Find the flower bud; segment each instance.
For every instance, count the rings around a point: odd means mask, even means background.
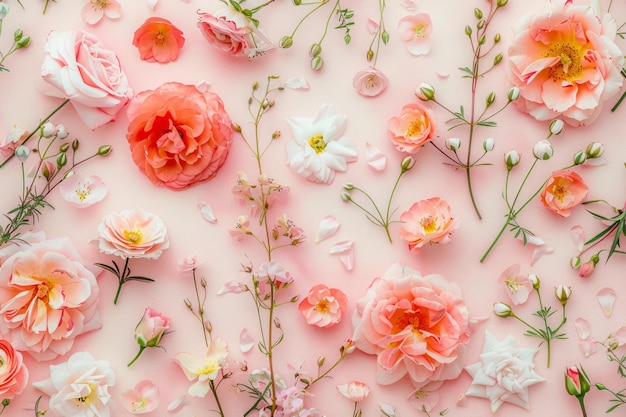
[[[484,20],[480,20],[476,25],[476,26],[479,30],[484,28],[485,22]],[[486,41],[486,37],[483,35],[479,40],[479,44],[483,45]]]
[[[60,152],[67,152],[69,149],[69,144],[67,143],[63,143],[59,148]]]
[[[508,304],[501,302],[496,302],[498,303],[494,303],[493,308],[494,314],[499,317],[504,318],[515,315],[514,314],[511,308]]]
[[[513,150],[512,150],[504,154],[505,163],[509,171],[520,162],[520,156],[517,151]]]
[[[0,3],[0,21],[4,19],[8,13],[9,11],[9,5],[6,3]]]
[[[562,131],[564,127],[564,123],[561,119],[556,119],[551,122],[549,126],[549,130],[552,135],[559,135]]]
[[[15,152],[14,150],[15,155],[21,163],[24,163],[27,159],[30,153],[30,149],[27,147],[22,145],[17,147],[16,146]]]
[[[415,162],[412,156],[406,156],[401,162],[401,169],[403,173],[412,169],[415,164]]]
[[[389,41],[389,33],[387,31],[383,31],[381,34],[381,38],[384,44],[387,45]]]
[[[533,149],[533,154],[537,159],[544,160],[548,160],[553,156],[554,150],[551,144],[548,140],[541,140],[536,143]]]
[[[311,57],[315,57],[321,54],[322,50],[322,48],[320,44],[319,43],[315,43],[311,45],[309,52],[309,56]]]
[[[47,138],[54,136],[57,132],[56,126],[53,123],[49,122],[45,122],[41,127],[40,133],[42,137]]]
[[[455,152],[460,148],[461,144],[461,139],[459,138],[447,138],[445,142],[445,146],[450,150],[454,152]]]
[[[534,274],[529,274],[528,277],[531,282],[534,289],[537,290],[540,288],[540,279]]]
[[[284,36],[280,39],[279,43],[279,47],[285,49],[286,49],[290,48],[293,44],[293,38],[290,36]]]
[[[112,147],[109,145],[103,145],[99,147],[97,152],[96,154],[100,156],[106,156],[110,154],[112,150]]]
[[[16,42],[20,40],[23,36],[23,32],[22,29],[18,29],[14,31],[14,41]]]
[[[303,0],[292,0],[293,4],[296,6],[297,6],[301,5],[302,1]]]
[[[506,6],[508,2],[508,0],[497,0],[497,2],[496,3],[498,8]]]
[[[323,66],[324,62],[321,56],[316,56],[311,59],[311,68],[316,71],[320,70]]]
[[[72,141],[72,150],[75,151],[79,148],[79,143],[78,139],[74,139],[76,140]]]
[[[579,368],[576,366],[568,367],[565,373],[565,382],[566,390],[569,394],[574,396],[580,398],[584,397],[586,393],[590,391],[590,382],[588,377],[582,366]]]
[[[428,101],[434,99],[435,95],[435,91],[433,87],[429,84],[425,83],[422,83],[418,88],[417,92],[416,90],[416,95],[420,100],[424,101]]]
[[[467,36],[471,36],[472,32],[472,28],[468,25],[465,28],[465,33]]]
[[[494,102],[496,97],[495,94],[496,93],[490,92],[486,98],[486,106],[488,107],[492,105]]]
[[[474,10],[474,14],[477,20],[478,18],[478,20],[482,19],[483,15],[482,11],[480,9],[476,8]]]
[[[584,164],[587,158],[585,151],[579,151],[573,156],[574,165],[580,165]]]
[[[598,158],[603,155],[604,149],[603,144],[596,142],[592,142],[592,143],[588,145],[585,151],[587,156],[587,158],[593,159]]]
[[[496,35],[494,37],[494,43],[498,43],[501,39],[501,37],[500,33],[496,33]]]
[[[575,256],[570,259],[570,264],[571,268],[576,269],[580,267],[581,265],[581,259],[579,256]]]
[[[69,132],[68,132],[63,124],[60,124],[56,126],[57,132],[56,132],[58,140],[59,139],[65,139],[69,134]]]
[[[56,170],[55,166],[51,161],[47,160],[43,162],[42,167],[42,174],[46,180],[49,180]]]
[[[16,42],[16,48],[19,49],[25,48],[29,45],[31,40],[30,36],[23,36],[20,40]]]
[[[599,261],[599,256],[595,253],[590,259],[589,261],[585,263],[580,266],[579,275],[581,277],[585,278],[591,276],[595,270],[595,267]]]
[[[66,165],[67,163],[67,156],[65,152],[59,154],[56,160],[57,164],[57,166],[59,169]]]
[[[502,53],[498,53],[494,58],[493,64],[494,66],[499,64],[501,63],[503,59],[503,55]]]
[[[349,191],[354,189],[356,187],[351,183],[345,183],[343,186],[344,190],[348,190]]]
[[[515,101],[519,98],[520,94],[520,89],[517,87],[513,87],[508,90],[507,95],[509,101]]]
[[[367,61],[370,62],[371,62],[374,57],[374,53],[370,48],[367,52],[366,57]]]
[[[351,201],[351,197],[349,193],[345,192],[342,192],[341,194],[341,198],[345,201]]]
[[[566,286],[561,284],[556,287],[555,288],[555,296],[564,307],[567,303],[570,297],[572,292],[571,287]]]
[[[494,138],[489,137],[484,139],[482,145],[485,152],[489,152],[493,150],[495,146],[495,142]]]

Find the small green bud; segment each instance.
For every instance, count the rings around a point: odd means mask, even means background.
[[[313,44],[312,44],[309,50],[309,56],[311,57],[315,57],[321,54],[322,50],[322,48],[320,44],[319,43],[315,43]]]
[[[63,143],[59,148],[61,153],[62,151],[63,153],[68,151],[69,150],[69,146],[71,146],[67,143]]]
[[[389,41],[389,33],[387,31],[383,31],[381,35],[381,38],[384,44],[387,45]]]
[[[465,28],[465,33],[467,36],[471,36],[472,32],[472,28],[468,25]]]
[[[493,63],[494,66],[499,64],[501,63],[503,59],[503,55],[502,53],[498,53],[494,58]]]
[[[75,139],[72,143],[72,150],[75,151],[79,148],[79,143],[78,139]]]
[[[232,125],[233,130],[236,132],[240,133],[242,131],[241,126],[233,122]]]
[[[284,36],[280,39],[279,43],[279,47],[285,49],[286,49],[290,48],[293,44],[293,38],[290,36]]]
[[[96,155],[102,156],[106,156],[110,154],[112,150],[112,147],[109,145],[103,145],[99,147],[97,152]]]
[[[14,31],[14,41],[17,42],[22,38],[23,34],[23,33],[22,29],[18,29]]]
[[[498,8],[506,6],[508,2],[508,0],[497,0],[497,4],[496,2]]]
[[[321,356],[320,356],[317,361],[317,366],[321,368],[324,364],[325,360],[325,357]]]
[[[417,92],[416,90],[416,95],[420,100],[424,101],[428,101],[434,99],[435,95],[435,91],[433,87],[429,84],[425,83],[422,83],[418,88]]]
[[[493,310],[495,315],[499,317],[504,318],[514,315],[511,308],[508,304],[502,302],[498,302],[493,305]]]
[[[604,151],[604,148],[602,144],[597,142],[592,142],[592,143],[588,145],[585,151],[588,158],[593,159],[601,157]]]
[[[67,157],[66,153],[63,153],[59,154],[56,161],[57,163],[57,167],[60,168],[61,168],[67,164]]]
[[[351,201],[351,195],[346,192],[342,192],[341,195],[342,200],[347,201]]]
[[[507,95],[507,97],[510,102],[515,101],[519,98],[520,94],[520,89],[517,87],[512,87],[508,90]]]
[[[258,89],[259,85],[260,84],[256,81],[255,81],[252,86],[252,90],[254,91]]]
[[[401,162],[401,169],[403,173],[412,169],[415,164],[415,163],[414,159],[410,156],[406,156]]]
[[[500,33],[497,33],[494,37],[494,43],[496,43],[500,42],[501,38],[501,37]]]
[[[351,183],[346,183],[343,185],[343,189],[346,190],[348,190],[349,191],[354,189],[356,187]]]
[[[25,48],[30,44],[30,40],[31,40],[30,36],[23,36],[16,44],[17,49],[20,49]]]
[[[484,28],[485,22],[484,20],[481,20],[477,23],[476,28],[480,30]]]
[[[293,4],[296,6],[298,6],[302,4],[302,1],[300,0],[292,0]]]
[[[486,105],[487,107],[491,106],[494,102],[496,97],[494,92],[490,92],[486,98]]]
[[[323,66],[324,62],[321,56],[318,55],[318,56],[313,57],[311,60],[311,68],[316,71],[319,71]]]
[[[366,57],[367,61],[370,62],[371,62],[374,57],[374,53],[370,48],[367,52]]]
[[[573,156],[574,165],[580,165],[584,164],[587,158],[585,151],[579,151]]]
[[[478,20],[482,19],[483,15],[483,13],[480,9],[476,8],[474,10],[474,15]]]

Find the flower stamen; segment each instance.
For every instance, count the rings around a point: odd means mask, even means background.
[[[317,154],[319,154],[323,152],[326,146],[326,142],[324,140],[323,135],[319,134],[317,134],[310,137],[309,141],[309,145],[314,149]]]

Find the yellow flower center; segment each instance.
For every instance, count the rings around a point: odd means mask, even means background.
[[[37,285],[36,289],[37,289],[36,297],[44,302],[48,302],[48,295],[50,291],[51,287],[55,286],[54,285],[50,280],[51,279],[44,279],[41,283]]]
[[[135,229],[133,230],[124,230],[123,233],[126,240],[130,243],[134,245],[139,244],[141,243],[143,238],[143,234],[141,229]]]
[[[109,2],[109,0],[91,0],[92,5],[94,9],[103,9],[107,7]]]
[[[76,188],[75,192],[81,202],[83,202],[89,195],[91,191],[90,185],[89,181],[84,183],[79,183]]]
[[[560,201],[562,203],[567,195],[568,195],[568,189],[562,184],[556,184],[553,188],[552,193],[556,199]]]
[[[315,306],[314,309],[318,312],[322,314],[328,313],[330,309],[328,300],[324,299],[318,301]]]
[[[419,332],[420,326],[420,315],[419,311],[407,310],[403,310],[397,309],[389,319],[390,323],[392,324],[392,328],[391,333],[396,334],[410,326],[413,332]]]
[[[581,45],[572,40],[553,43],[548,50],[544,53],[544,57],[548,58],[555,57],[559,58],[558,63],[550,68],[549,72],[549,76],[554,82],[567,81],[574,81],[581,77],[583,71],[582,58],[585,53]]]
[[[430,234],[436,231],[437,229],[437,218],[430,215],[428,215],[420,220],[420,225],[422,229],[425,234]]]
[[[326,146],[326,143],[323,138],[323,136],[324,135],[319,134],[312,136],[309,140],[309,145],[314,149],[317,154],[319,154],[323,152]]]
[[[80,407],[87,408],[90,406],[94,399],[95,389],[93,388],[95,388],[92,384],[88,384],[89,394],[86,396],[78,397],[74,399],[75,403],[75,405]]]
[[[142,401],[136,402],[131,402],[132,407],[132,411],[135,412],[143,411],[146,407],[147,404],[145,399],[140,400]]]
[[[166,36],[166,32],[162,29],[161,29],[159,30],[158,30],[155,36],[154,41],[155,45],[159,46],[160,48],[164,44]],[[182,134],[181,137],[183,137]]]
[[[217,361],[213,359],[206,359],[204,367],[198,369],[197,374],[200,375],[209,375],[214,373],[220,369],[220,365],[219,365],[218,361]]]
[[[423,24],[418,24],[414,29],[415,37],[418,38],[424,38],[425,36],[425,25]]]
[[[426,126],[423,119],[420,117],[421,118],[417,118],[410,123],[405,133],[406,138],[407,137],[422,136]]]
[[[519,284],[517,280],[517,277],[510,277],[505,280],[505,284],[511,289],[511,291],[515,292],[519,291]]]

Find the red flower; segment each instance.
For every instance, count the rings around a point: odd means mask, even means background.
[[[183,46],[185,41],[183,33],[168,20],[160,17],[150,17],[134,32],[133,43],[139,50],[141,59],[152,62],[166,63],[177,60],[179,51]]]

